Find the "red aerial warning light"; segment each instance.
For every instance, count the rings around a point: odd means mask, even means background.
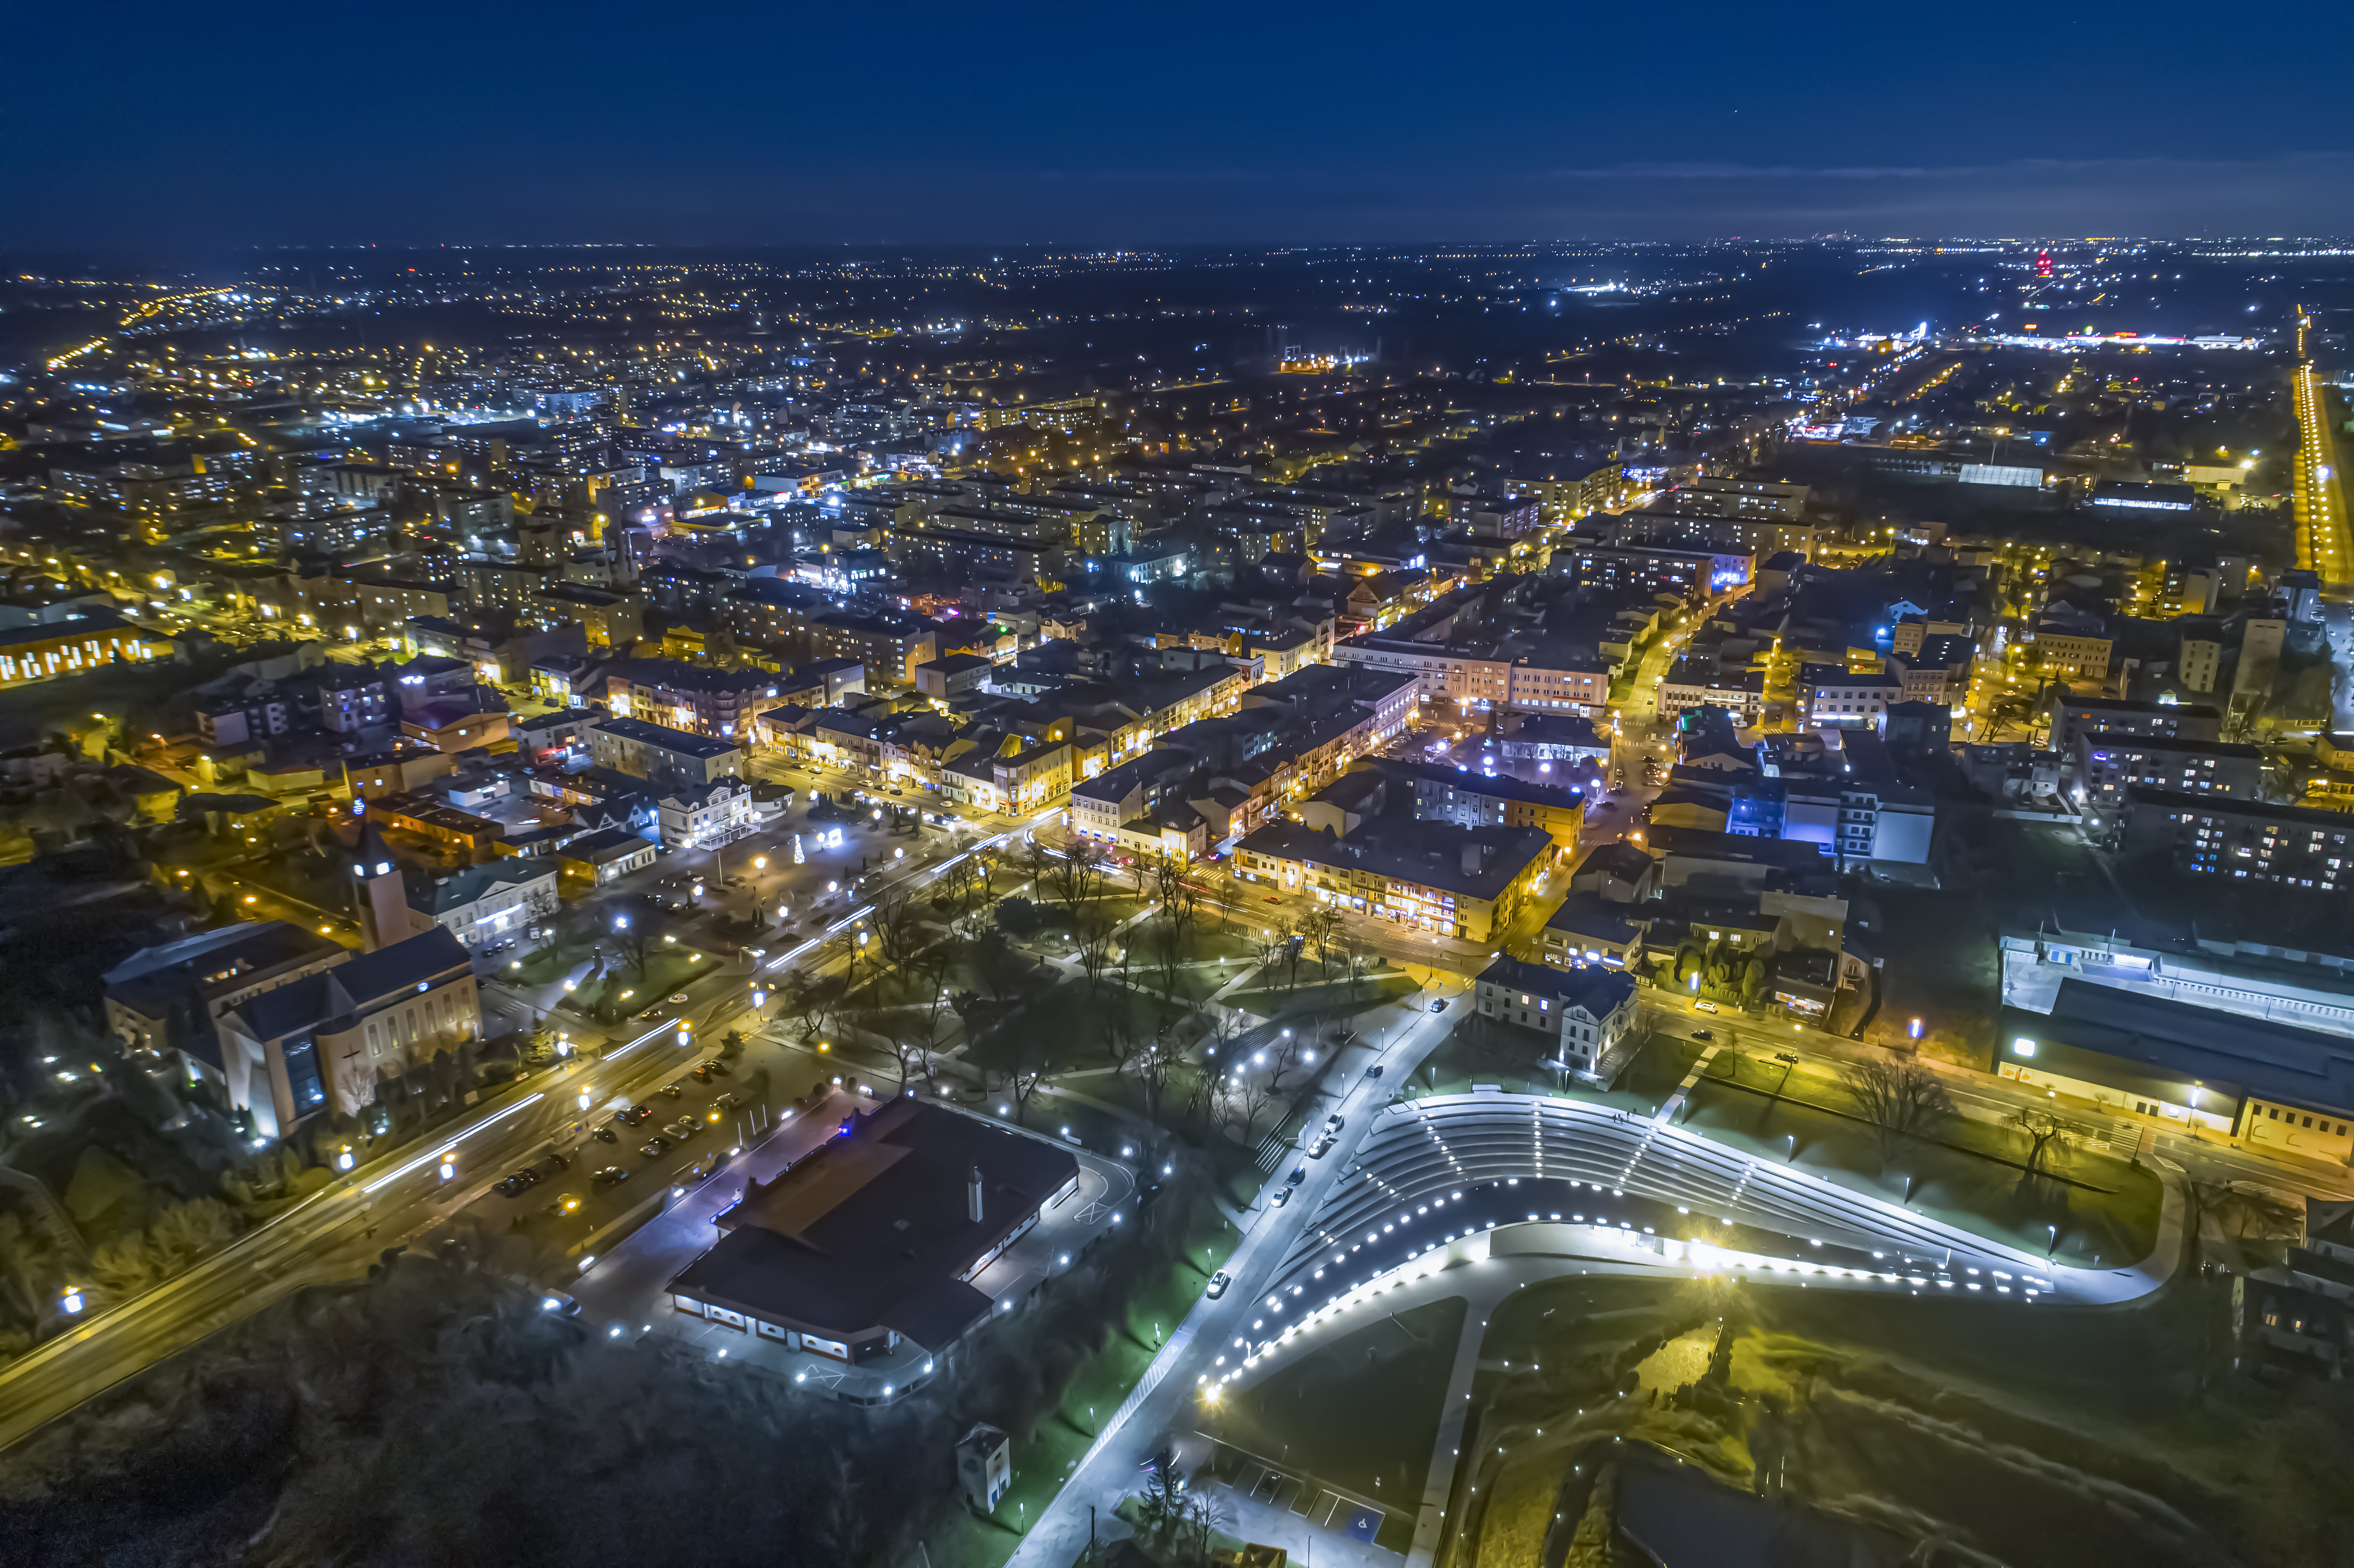
[[[2048,252],[2040,250],[2036,260],[2035,268],[2038,277],[2050,278],[2053,275],[2053,262]]]

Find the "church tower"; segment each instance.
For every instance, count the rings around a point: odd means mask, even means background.
[[[365,821],[354,873],[359,890],[357,901],[365,951],[373,952],[411,935],[407,893],[402,873],[387,848],[373,820]]]

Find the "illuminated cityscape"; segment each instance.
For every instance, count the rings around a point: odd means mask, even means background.
[[[1817,72],[1824,38],[1734,19],[1688,44],[1707,106],[1671,117],[1627,80],[1591,85],[1592,145],[1563,153],[1563,90],[1520,61],[1644,40],[1625,19],[1489,18],[1416,47],[1262,17],[1287,85],[1241,92],[1234,59],[1130,18],[905,16],[910,49],[875,51],[863,17],[723,17],[720,57],[789,67],[716,116],[615,92],[645,20],[596,13],[549,33],[503,16],[423,48],[406,16],[111,43],[74,15],[30,29],[33,60],[120,57],[116,120],[27,85],[0,313],[0,1560],[30,1563],[825,1562],[904,1568],[1352,1568],[2342,1563],[2354,1418],[2354,533],[2339,448],[2351,433],[2349,241],[2269,233],[2345,227],[2333,126],[2298,101],[2273,127],[2165,126],[2133,160],[2094,161],[2140,96],[2058,68],[1843,88],[1893,127],[1863,168],[1757,84]],[[255,108],[337,54],[369,86],[309,131]],[[1310,86],[1380,79],[1448,99],[1314,121]],[[164,90],[239,81],[194,141]],[[1048,91],[981,106],[982,72]]]

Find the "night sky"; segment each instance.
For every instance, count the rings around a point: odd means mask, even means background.
[[[635,5],[571,4],[19,6],[5,35],[15,63],[0,109],[0,245],[176,252],[256,244],[625,241],[663,243],[1285,241],[2009,234],[2331,234],[2354,228],[2354,122],[2334,85],[2354,45],[2354,6],[2300,4],[2246,9],[2161,1],[2032,7],[1488,5]]]

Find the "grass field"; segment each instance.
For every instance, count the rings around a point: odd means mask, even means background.
[[[1295,1360],[1204,1419],[1201,1430],[1278,1467],[1295,1467],[1307,1476],[1386,1504],[1411,1519],[1418,1506],[1440,1419],[1440,1406],[1458,1349],[1467,1308],[1461,1298],[1429,1303],[1368,1326]]]
[[[604,997],[610,996],[617,1013],[629,1017],[665,1001],[679,987],[716,968],[719,960],[684,946],[666,946],[648,950],[645,971],[642,974],[626,959],[603,980],[586,982],[570,994],[584,1013],[594,1015]]]
[[[1240,1235],[1221,1221],[1198,1226],[1188,1241],[1187,1258],[1138,1293],[1102,1349],[1083,1362],[1069,1381],[1055,1409],[1029,1434],[1013,1433],[1013,1479],[993,1518],[960,1514],[947,1540],[933,1542],[939,1568],[999,1568],[1018,1546],[1023,1532],[1039,1519],[1105,1422],[1115,1412],[1158,1352],[1158,1347],[1192,1308],[1211,1276],[1230,1255]]]
[[[1935,1142],[1909,1142],[1883,1160],[1873,1128],[1854,1117],[1854,1101],[1834,1078],[1799,1077],[1780,1096],[1773,1064],[1738,1057],[1736,1081],[1722,1081],[1719,1069],[1736,1061],[1722,1053],[1691,1093],[1686,1125],[1727,1146],[1780,1160],[1794,1156],[1797,1168],[1895,1202],[1904,1202],[1937,1218],[2040,1254],[2056,1244],[2059,1259],[2082,1266],[2115,1266],[2146,1256],[2154,1244],[2164,1189],[2155,1174],[2111,1154],[2075,1149],[2048,1160],[2054,1178],[2030,1180],[2024,1169],[2025,1135],[1984,1122],[1958,1118],[1944,1127]]]
[[[1421,989],[1414,980],[1397,972],[1386,970],[1360,977],[1353,982],[1343,980],[1323,981],[1305,980],[1296,989],[1257,983],[1228,993],[1221,1000],[1226,1003],[1268,1019],[1288,1019],[1313,1015],[1347,1016],[1409,998]]]
[[[1616,1278],[1551,1280],[1513,1294],[1490,1316],[1450,1516],[1463,1531],[1440,1551],[1447,1568],[1556,1562],[1614,1436],[1651,1443],[1742,1494],[1766,1470],[1800,1500],[1885,1539],[1891,1562],[1921,1538],[1945,1539],[1984,1560],[2055,1568],[2089,1563],[2296,1564],[2341,1562],[2349,1507],[2342,1489],[2304,1490],[2354,1450],[2354,1402],[2338,1383],[2268,1388],[2225,1371],[2229,1334],[2197,1330],[2226,1321],[2229,1293],[2219,1280],[2187,1279],[2132,1307],[2043,1311],[1988,1301],[1863,1297],[1798,1289]],[[1723,1378],[1708,1371],[1722,1325],[1730,1329]]]

